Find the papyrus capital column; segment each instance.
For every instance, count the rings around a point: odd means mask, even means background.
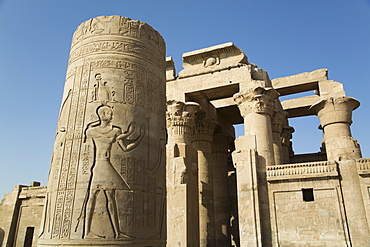
[[[352,111],[356,109],[360,104],[356,99],[343,96],[344,97],[331,98],[320,101],[310,107],[319,117],[324,133],[324,138],[327,155],[328,160],[345,160],[361,158],[361,152],[360,147],[356,140],[352,136],[350,128],[352,121]]]
[[[195,128],[193,130],[193,135],[192,146],[197,150],[198,156],[198,176],[199,198],[199,229],[200,247],[215,246],[214,210],[213,180],[212,167],[212,146],[213,134],[216,126],[215,122],[206,118],[204,119],[197,119]]]
[[[234,95],[234,99],[238,106],[242,116],[245,117],[250,113],[267,114],[271,117],[273,114],[275,100],[279,95],[277,91],[272,88],[265,88],[257,86],[245,91],[240,92]]]
[[[244,132],[245,136],[249,136],[255,140],[255,144],[248,148],[257,148],[257,152],[264,158],[264,165],[274,165],[272,129],[271,126],[271,118],[274,112],[275,100],[279,94],[272,88],[265,88],[257,86],[245,91],[243,91],[234,95],[234,99],[237,104],[244,119]]]
[[[248,90],[235,94],[234,98],[244,119],[244,135],[236,139],[235,143],[236,149],[233,153],[233,159],[236,163],[238,188],[239,219],[240,233],[240,243],[244,246],[269,246],[271,243],[271,235],[270,214],[268,194],[268,188],[266,178],[266,166],[274,165],[274,154],[271,121],[274,112],[275,104],[275,100],[279,94],[272,88],[264,88],[257,85]]]
[[[198,103],[190,102],[184,102],[173,100],[167,101],[167,110],[166,114],[168,138],[167,151],[166,177],[167,193],[167,246],[199,246],[199,223],[198,190],[197,151],[192,148],[191,141],[195,124],[196,111],[199,107]]]
[[[231,241],[230,224],[230,205],[228,183],[228,158],[230,154],[229,151],[230,143],[232,139],[229,135],[225,134],[221,134],[215,133],[213,137],[212,147],[213,161],[212,169],[213,173],[213,183],[214,199],[215,221],[215,232],[216,246],[230,246]]]
[[[199,104],[192,102],[186,102],[186,103],[179,101],[172,100],[167,102],[167,107],[166,118],[168,134],[169,139],[169,143],[175,142],[178,143],[186,143],[190,144],[192,133],[193,128],[195,125],[195,114],[198,108],[199,108]]]

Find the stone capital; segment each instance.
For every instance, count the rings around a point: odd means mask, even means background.
[[[203,119],[201,120],[196,120],[195,125],[193,129],[193,141],[207,141],[212,142],[213,138],[213,134],[215,129],[217,125],[217,123],[209,119]]]
[[[171,101],[167,101],[167,105],[166,118],[167,128],[170,136],[180,136],[191,135],[192,129],[195,125],[195,114],[199,107],[199,104],[192,102],[184,102],[173,100],[169,100]]]
[[[260,86],[256,86],[250,89],[234,94],[234,100],[237,104],[243,117],[251,113],[266,114],[273,116],[275,99],[279,96],[278,92],[272,88],[264,88]]]
[[[310,109],[315,112],[318,116],[320,120],[321,124],[323,128],[329,124],[338,123],[346,123],[350,125],[352,122],[352,111],[359,107],[360,103],[354,98],[348,97],[342,96],[344,97],[331,98],[320,101],[312,105]]]
[[[211,152],[212,148],[211,145],[213,138],[214,131],[217,125],[218,124],[214,121],[210,119],[204,118],[206,119],[200,119],[196,120],[195,125],[193,129],[192,143],[194,148],[198,150],[202,150],[204,151]]]

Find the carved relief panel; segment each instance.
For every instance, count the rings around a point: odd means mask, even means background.
[[[76,32],[72,48],[53,154],[46,207],[41,234],[40,246],[74,240],[79,240],[81,245],[91,245],[92,241],[99,241],[104,245],[120,241],[124,245],[136,245],[143,242],[155,245],[164,241],[164,228],[165,177],[164,156],[165,134],[165,86],[164,53],[149,46],[154,45],[158,48],[163,41],[156,31],[148,31],[146,24],[119,17],[98,17],[82,24]],[[146,25],[145,32],[151,33],[149,45],[132,39],[128,40],[108,35],[113,34],[138,38],[145,33],[139,30]],[[85,41],[84,37],[97,35],[93,40]],[[101,41],[98,35],[107,35]],[[142,56],[142,52],[146,53],[145,49],[149,51],[146,56]]]

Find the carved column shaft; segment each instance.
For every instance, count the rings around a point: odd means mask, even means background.
[[[274,165],[274,155],[271,119],[274,109],[274,102],[278,95],[274,89],[257,86],[234,95],[234,98],[244,119],[245,135],[238,138],[235,143],[236,149],[233,153],[233,157],[236,163],[237,172],[238,190],[239,218],[244,218],[244,220],[240,220],[240,243],[244,246],[269,246],[271,243],[271,234],[270,215],[266,176],[266,166]],[[250,205],[248,207],[243,205]]]
[[[359,102],[353,98],[345,97],[339,97],[337,98],[330,98],[326,100],[323,100],[313,105],[311,109],[316,112],[320,120],[324,133],[324,138],[327,155],[328,160],[345,160],[361,158],[361,151],[359,145],[356,140],[352,137],[350,127],[352,120],[352,111],[359,106]]]
[[[229,246],[231,242],[230,233],[230,208],[228,182],[228,158],[229,154],[228,150],[231,138],[230,136],[222,134],[215,134],[213,138],[212,148],[213,160],[213,182],[214,200],[215,222],[215,232],[216,246]]]
[[[200,247],[215,246],[214,210],[213,180],[212,167],[212,147],[213,131],[216,126],[213,122],[206,120],[198,120],[194,129],[194,133],[192,145],[197,150],[198,156],[198,176],[199,198],[199,231]]]
[[[64,245],[93,246],[165,246],[165,236],[164,206],[165,198],[165,89],[165,44],[161,35],[145,23],[118,16],[100,16],[82,23],[75,32],[73,37],[65,85],[48,185],[47,200],[39,246],[60,246]]]
[[[286,122],[287,113],[281,110],[282,111],[276,111],[273,116],[272,123],[273,144],[274,156],[275,165],[280,165],[283,161],[283,152],[282,141],[283,123]]]
[[[199,239],[198,226],[199,222],[198,203],[198,186],[197,165],[196,161],[197,157],[197,153],[191,146],[191,141],[193,129],[195,125],[195,113],[199,106],[197,103],[186,103],[172,100],[167,102],[167,127],[168,133],[167,156],[167,246],[199,246]]]
[[[254,139],[254,143],[259,155],[263,157],[265,166],[274,164],[273,145],[272,129],[271,124],[271,119],[274,109],[274,101],[278,94],[273,88],[265,89],[257,86],[256,88],[252,88],[248,91],[242,92],[234,95],[234,98],[244,119],[244,132],[245,136],[249,136]]]

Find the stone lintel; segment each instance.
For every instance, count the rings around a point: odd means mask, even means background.
[[[346,96],[343,85],[342,83],[334,81],[335,80],[328,80],[324,81],[320,81],[318,85],[319,87],[320,98],[324,99],[332,97],[342,97]]]
[[[210,101],[212,105],[213,105],[217,108],[221,108],[229,106],[237,105],[233,98],[234,97],[229,97],[227,98],[219,99]]]
[[[277,78],[272,80],[272,86],[282,95],[287,95],[302,92],[318,89],[318,82],[323,81],[328,81],[328,69],[320,69],[311,72],[307,72],[285,77]]]
[[[46,186],[39,186],[37,187],[24,187],[19,195],[20,200],[21,199],[32,198],[45,198],[46,194]]]
[[[176,80],[168,81],[166,85],[168,98],[183,99],[186,93],[186,101],[194,100],[199,98],[199,94],[204,95],[200,98],[205,98],[211,100],[219,99],[221,98],[232,97],[235,93],[240,91],[240,84],[248,84],[252,80],[251,75],[251,69],[249,65],[243,65],[237,68],[232,68],[229,70],[223,70],[212,73],[202,74],[184,78],[177,78]],[[219,90],[220,87],[223,90]],[[215,94],[217,91],[217,95]]]
[[[179,73],[179,78],[185,77],[217,71],[228,69],[239,66],[241,64],[248,64],[248,59],[246,55],[236,46],[231,42],[222,44],[202,49],[189,52],[183,54],[183,65],[184,69]]]
[[[174,80],[176,77],[176,71],[173,59],[171,58],[173,57],[166,57],[166,81]]]
[[[289,118],[300,117],[314,115],[316,114],[310,110],[310,107],[321,99],[319,98],[321,97],[314,95],[311,96],[302,97],[288,100],[286,100],[281,102],[284,111],[288,112],[289,116],[288,115]]]

